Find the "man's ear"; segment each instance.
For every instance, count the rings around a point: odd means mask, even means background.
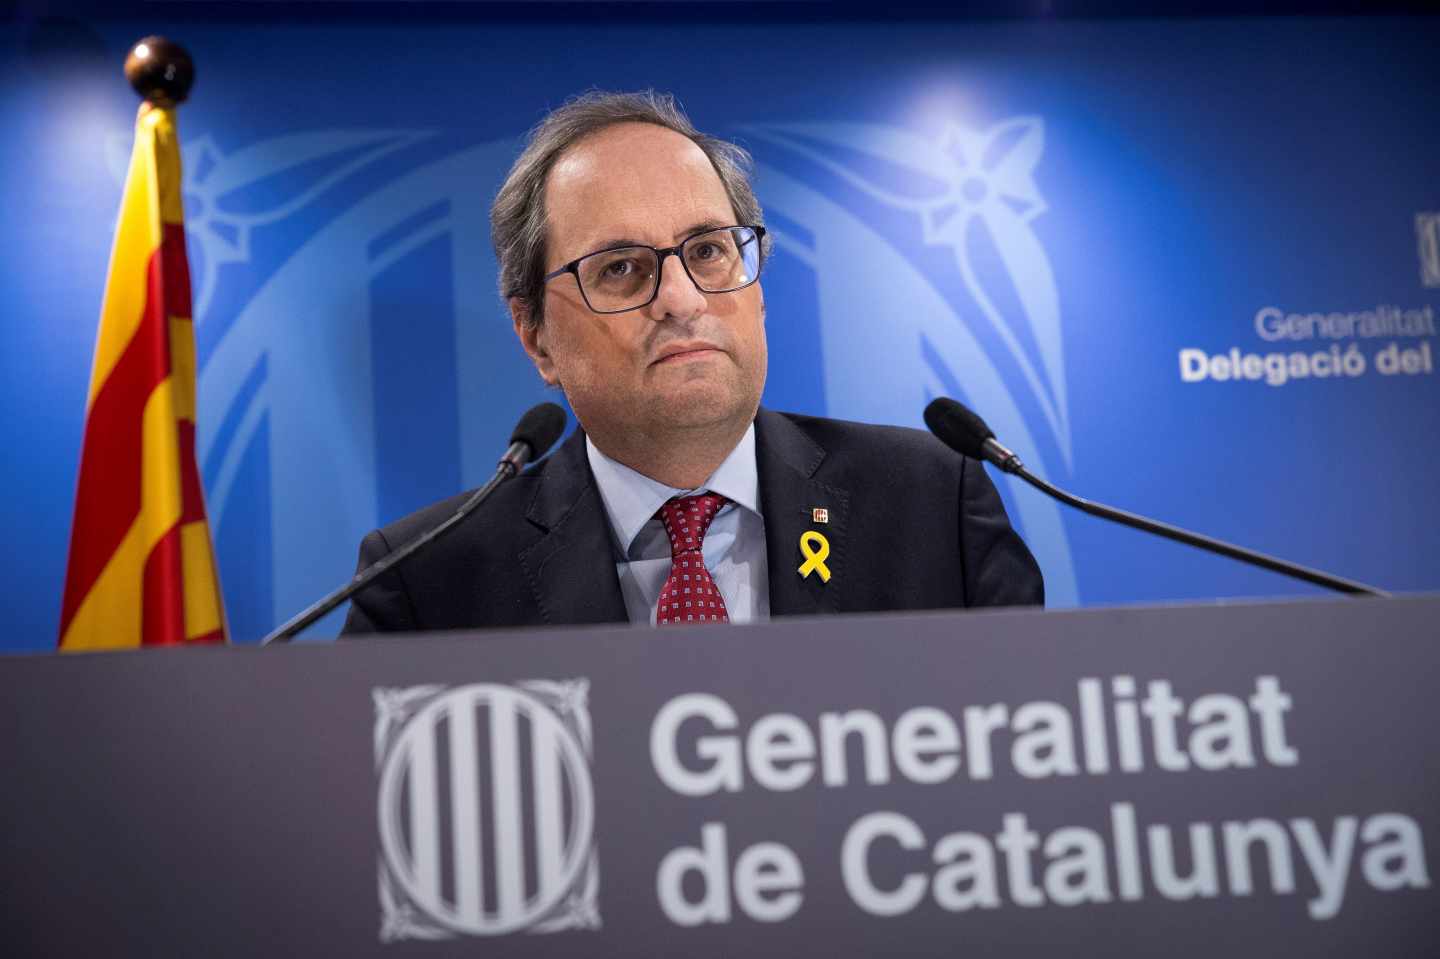
[[[514,330],[524,349],[544,381],[547,385],[554,386],[558,384],[558,374],[546,347],[546,330],[543,324],[530,322],[530,308],[522,297],[510,297],[507,302],[511,313]]]

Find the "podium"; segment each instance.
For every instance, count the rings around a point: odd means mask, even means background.
[[[1440,903],[1432,872],[1440,858],[1440,598],[1422,597],[1048,612],[1021,610],[837,617],[665,630],[614,627],[412,635],[280,648],[202,648],[0,659],[4,909],[3,955],[690,956],[1218,955],[1433,956],[1440,941]]]

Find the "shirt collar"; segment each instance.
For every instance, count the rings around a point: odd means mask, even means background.
[[[608,457],[586,435],[586,451],[590,466],[598,484],[611,529],[621,553],[628,555],[631,544],[664,503],[672,497],[690,495],[705,490],[724,496],[738,506],[760,515],[758,499],[758,476],[755,452],[755,430],[752,422],[735,447],[705,483],[693,490],[671,488]]]

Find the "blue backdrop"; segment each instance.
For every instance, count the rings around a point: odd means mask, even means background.
[[[547,395],[518,347],[495,288],[487,209],[525,130],[568,95],[590,87],[674,90],[700,127],[742,141],[756,156],[759,193],[778,244],[764,276],[772,368],[764,402],[778,408],[914,426],[932,395],[961,397],[1039,472],[1085,495],[1395,590],[1440,589],[1440,373],[1434,313],[1440,309],[1440,28],[1434,18],[797,23],[734,24],[542,16],[532,22],[410,18],[305,23],[105,21],[7,25],[0,77],[0,236],[5,254],[0,286],[5,528],[12,533],[12,618],[4,649],[54,645],[95,325],[136,104],[117,67],[135,38],[163,31],[191,48],[200,79],[180,114],[200,365],[200,457],[233,636],[250,641],[349,576],[364,531],[485,479],[517,413]],[[1076,515],[1002,479],[1009,512],[1041,560],[1053,606],[1307,593],[1305,586]]]

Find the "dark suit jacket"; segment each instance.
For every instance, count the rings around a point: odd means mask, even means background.
[[[1034,558],[1009,523],[998,494],[979,463],[954,453],[928,433],[761,410],[755,420],[760,509],[765,519],[771,617],[828,613],[1044,603],[1042,577]],[[583,435],[578,431],[555,453],[498,489],[486,504],[456,529],[371,585],[354,598],[344,632],[455,630],[479,627],[627,622],[606,512],[588,462]],[[363,568],[455,512],[465,494],[427,508],[365,537],[358,563]],[[801,534],[814,528],[828,539],[830,581],[799,576]],[[828,524],[813,523],[813,508],[828,509]]]

